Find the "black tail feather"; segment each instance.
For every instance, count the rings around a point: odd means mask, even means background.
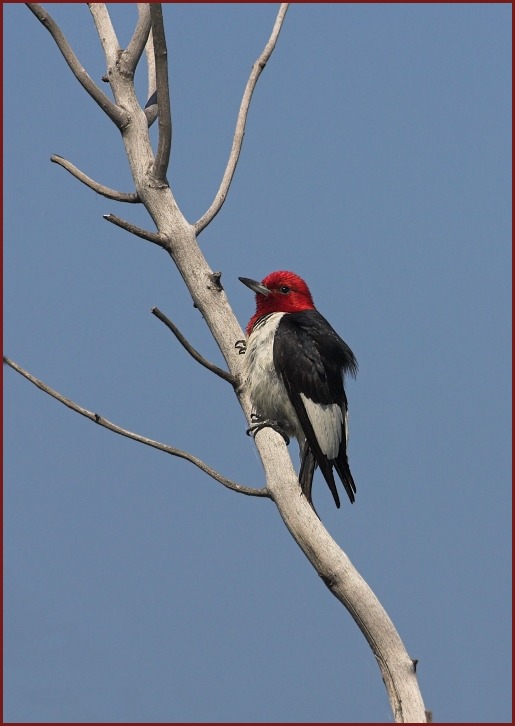
[[[314,473],[316,466],[315,458],[308,445],[305,441],[301,453],[301,465],[299,473],[299,482],[303,493],[311,506],[313,506],[312,499],[312,485]]]
[[[351,503],[355,502],[356,487],[349,467],[346,455],[344,455],[335,460],[326,460],[321,470],[333,496],[337,508],[340,508],[340,500],[336,488],[332,468],[335,468],[342,482]],[[312,498],[312,486],[314,473],[318,464],[312,450],[305,440],[301,450],[301,465],[299,473],[299,481],[303,494],[314,509]]]
[[[355,503],[355,498],[356,488],[349,466],[346,454],[344,454],[332,462],[343,484],[351,503]]]
[[[299,481],[301,488],[309,503],[314,508],[312,501],[312,485],[314,473],[317,466],[317,462],[315,456],[306,440],[301,451],[301,465],[299,475]],[[332,464],[326,459],[323,463],[320,468],[332,494],[337,508],[340,508],[340,501],[335,482],[332,470]]]

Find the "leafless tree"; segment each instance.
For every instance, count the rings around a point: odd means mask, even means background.
[[[50,158],[90,188],[109,199],[145,206],[155,227],[155,232],[140,228],[114,215],[105,215],[106,220],[164,249],[181,274],[195,306],[199,309],[223,355],[229,371],[223,370],[204,359],[160,310],[151,311],[167,326],[196,361],[230,384],[249,422],[251,411],[249,399],[241,383],[242,356],[235,343],[245,337],[233,313],[221,284],[220,275],[210,269],[197,243],[197,237],[214,219],[226,199],[241,150],[248,111],[256,83],[274,49],[288,9],[288,3],[280,6],[269,40],[253,66],[241,101],[230,155],[218,190],[209,209],[194,223],[184,218],[166,178],[172,141],[172,127],[169,94],[166,39],[161,4],[138,4],[138,19],[132,38],[125,49],[121,48],[105,4],[93,3],[88,5],[105,53],[106,73],[103,79],[109,83],[114,101],[110,99],[86,72],[58,26],[46,10],[38,4],[28,4],[28,8],[49,32],[77,80],[119,129],[131,169],[135,191],[128,193],[110,189],[87,176],[70,162],[59,156]],[[417,683],[416,662],[411,659],[389,617],[372,591],[331,536],[301,493],[297,477],[282,437],[270,428],[261,430],[255,441],[265,472],[266,486],[256,489],[230,481],[193,455],[129,431],[78,405],[37,379],[10,359],[3,361],[51,396],[98,424],[127,437],[190,461],[223,485],[241,494],[270,498],[276,505],[287,528],[329,590],[347,609],[364,635],[377,660],[396,722],[426,722],[428,718]],[[135,70],[142,57],[146,57],[148,69],[148,100],[144,107],[138,102],[134,85]],[[158,120],[158,146],[154,153],[149,135],[149,127]]]

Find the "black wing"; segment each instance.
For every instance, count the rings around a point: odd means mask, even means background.
[[[336,458],[330,459],[323,453],[302,399],[301,394],[316,404],[336,404],[341,408],[344,418],[347,412],[347,402],[343,382],[343,373],[357,374],[357,362],[351,350],[318,311],[312,310],[299,313],[284,314],[279,324],[274,343],[274,365],[281,374],[290,399],[305,434],[307,445],[302,449],[299,482],[306,497],[311,504],[311,489],[314,470],[317,463],[333,495],[336,506],[341,506],[333,475],[333,466],[337,471],[351,502],[354,502],[356,489],[348,464],[344,426],[342,428],[339,450]]]

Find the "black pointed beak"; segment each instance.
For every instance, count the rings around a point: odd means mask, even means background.
[[[255,292],[257,294],[265,295],[265,296],[269,294],[269,289],[260,282],[248,278],[242,277],[237,278],[245,285]]]

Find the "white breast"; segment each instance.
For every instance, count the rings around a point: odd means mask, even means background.
[[[303,438],[302,431],[294,410],[291,404],[281,378],[275,370],[273,363],[273,345],[276,329],[284,313],[273,313],[257,324],[248,339],[246,349],[244,370],[245,384],[248,388],[253,405],[253,412],[259,416],[279,422],[287,435]]]

